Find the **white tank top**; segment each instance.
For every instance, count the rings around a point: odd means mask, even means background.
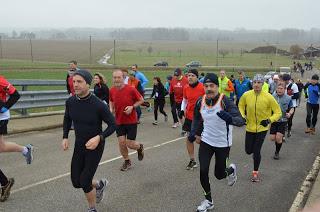
[[[206,105],[206,100],[205,102],[206,95],[203,96],[201,106],[200,112],[202,116],[203,120],[203,131],[201,135],[201,140],[211,146],[216,147],[228,147],[232,146],[232,125],[227,125],[225,121],[220,118],[217,114],[217,112],[222,111],[224,107],[222,105],[222,100],[224,96],[222,93],[215,105],[211,106]]]

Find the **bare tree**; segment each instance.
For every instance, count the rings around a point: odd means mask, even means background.
[[[149,54],[150,56],[151,54],[153,51],[153,50],[152,46],[149,46],[147,50]]]
[[[300,59],[301,55],[301,54],[303,51],[303,50],[300,46],[296,44],[297,45],[294,45],[290,46],[290,53],[293,55],[294,59]]]
[[[222,55],[223,59],[228,53],[229,55],[229,51],[225,49],[220,49],[219,52],[220,55]]]

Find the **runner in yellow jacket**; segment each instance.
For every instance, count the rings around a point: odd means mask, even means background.
[[[253,154],[254,168],[252,175],[252,182],[259,182],[258,170],[261,160],[261,156],[260,152],[266,135],[269,128],[270,124],[280,119],[281,115],[282,115],[280,107],[275,99],[272,95],[267,92],[262,92],[262,86],[264,82],[263,76],[261,74],[257,74],[253,79],[253,90],[248,91],[240,98],[239,105],[239,109],[242,117],[246,119],[246,131],[245,146],[245,150],[248,155]]]

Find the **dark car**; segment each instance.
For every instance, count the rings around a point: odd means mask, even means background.
[[[198,61],[192,61],[188,63],[187,62],[186,67],[190,68],[188,67],[201,67],[201,63]]]
[[[164,61],[160,61],[156,63],[155,62],[154,66],[164,66],[164,67],[168,66],[168,62]]]

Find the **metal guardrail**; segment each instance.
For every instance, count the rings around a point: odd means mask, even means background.
[[[28,115],[27,111],[28,109],[37,108],[52,107],[57,106],[61,106],[65,105],[65,101],[70,97],[66,90],[57,90],[35,91],[27,91],[27,86],[58,86],[65,85],[67,81],[61,80],[8,80],[15,86],[22,86],[22,91],[19,92],[21,96],[18,101],[11,109],[16,111],[24,115]],[[145,88],[145,99],[151,99],[152,88]]]

